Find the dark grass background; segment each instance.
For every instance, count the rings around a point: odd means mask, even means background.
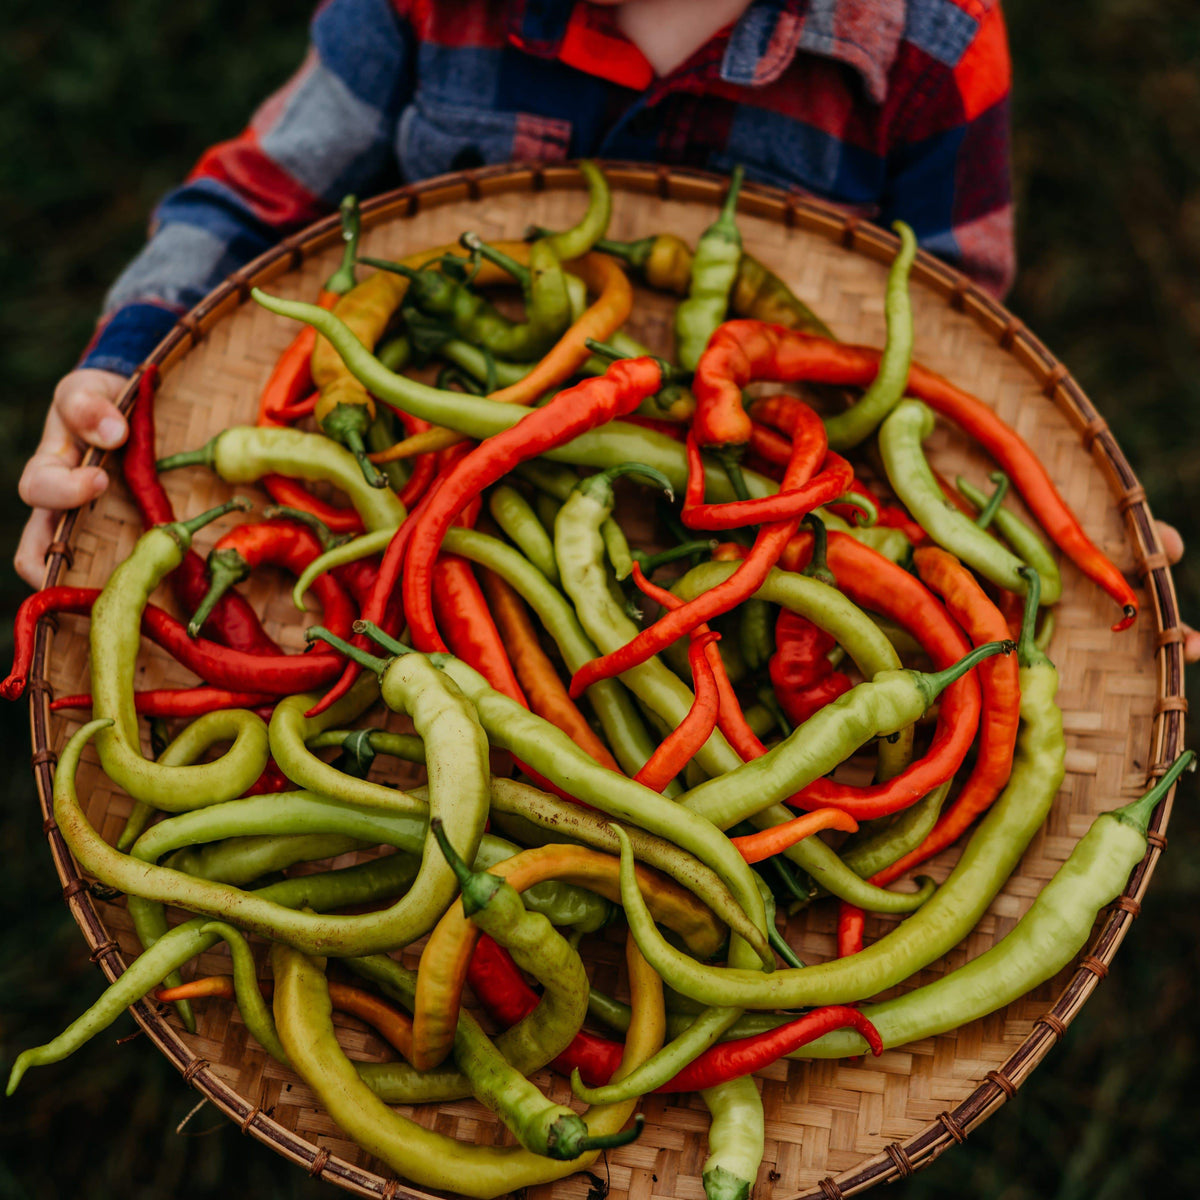
[[[1193,0],[1106,0],[1051,6],[1032,0],[1008,0],[1007,9],[1016,75],[1014,121],[1021,271],[1010,305],[1072,370],[1109,421],[1160,515],[1200,547],[1200,10]],[[9,566],[23,516],[15,490],[22,463],[32,451],[54,383],[72,364],[87,339],[105,286],[141,243],[147,214],[158,196],[182,176],[205,146],[238,131],[256,102],[290,73],[303,52],[308,2],[214,0],[192,6],[159,0],[8,1],[0,52],[0,624],[0,661],[10,656],[9,617],[26,591]],[[899,1200],[964,1197],[1004,1200],[1116,1200],[1155,1192],[1164,1199],[1195,1195],[1200,1177],[1196,977],[1200,976],[1200,865],[1194,783],[1183,787],[1148,904],[1117,958],[1115,970],[1015,1101],[927,1170],[887,1193]],[[312,1181],[206,1108],[175,1133],[198,1096],[143,1040],[113,1046],[133,1025],[127,1017],[65,1064],[33,1073],[13,1100],[0,1100],[0,1197],[43,1200],[78,1192],[136,1200],[165,1197],[333,1197],[333,1186]],[[7,772],[0,818],[0,1061],[4,1075],[17,1049],[52,1037],[99,993],[102,980],[63,904],[40,827],[31,774],[26,709],[19,704],[0,709],[0,749]],[[1200,616],[1199,556],[1176,574],[1184,615]]]

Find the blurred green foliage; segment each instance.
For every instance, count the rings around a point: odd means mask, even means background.
[[[1020,272],[1010,306],[1072,370],[1109,422],[1148,492],[1153,509],[1200,545],[1200,11],[1192,0],[1101,0],[1064,7],[1012,0],[1006,6],[1016,79],[1014,116]],[[32,450],[55,382],[72,364],[87,340],[106,285],[141,243],[150,207],[211,142],[236,134],[257,101],[289,74],[304,53],[306,6],[283,0],[170,4],[163,0],[62,0],[52,5],[10,0],[0,50],[0,468],[0,660],[11,655],[7,618],[26,591],[9,566],[24,515],[15,492],[21,466]],[[1002,1200],[1117,1200],[1156,1188],[1162,1196],[1192,1195],[1200,1167],[1193,1113],[1197,1066],[1195,981],[1200,974],[1200,857],[1188,852],[1200,828],[1187,782],[1171,822],[1171,843],[1116,969],[1017,1098],[934,1165],[887,1194],[906,1200],[969,1196]],[[37,1072],[14,1101],[0,1101],[0,1199],[49,1200],[79,1188],[99,1197],[333,1196],[332,1186],[314,1182],[205,1108],[176,1133],[197,1095],[141,1038],[117,1049],[113,1040],[134,1027],[127,1019],[66,1064]],[[18,1048],[52,1037],[100,992],[101,979],[63,905],[45,843],[29,771],[27,712],[18,704],[0,709],[0,748],[10,765],[0,839],[0,1060],[5,1068]],[[1183,613],[1200,614],[1200,572],[1190,564],[1176,574]]]

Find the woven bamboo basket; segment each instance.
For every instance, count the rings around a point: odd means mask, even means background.
[[[1046,825],[978,927],[961,946],[904,986],[924,984],[985,950],[1011,929],[1097,813],[1138,795],[1184,746],[1182,638],[1172,580],[1141,486],[1103,419],[1071,376],[1022,323],[955,271],[922,253],[912,273],[917,359],[985,399],[1034,446],[1094,541],[1141,586],[1142,615],[1132,631],[1113,635],[1114,605],[1067,561],[1052,653],[1059,668],[1068,747],[1066,779]],[[1148,854],[1117,903],[1101,917],[1085,956],[1050,982],[986,1019],[867,1061],[778,1063],[760,1076],[766,1119],[766,1152],[755,1193],[761,1200],[836,1199],[909,1175],[965,1136],[1011,1097],[1056,1042],[1111,966],[1166,842],[1170,800],[1158,808]],[[335,217],[292,237],[235,274],[180,321],[147,362],[160,371],[157,411],[159,454],[200,445],[222,427],[253,421],[258,390],[296,327],[248,302],[252,285],[289,297],[311,298],[341,252]],[[226,1004],[198,1005],[198,1032],[186,1035],[172,1015],[145,1001],[132,1009],[137,1022],[186,1079],[234,1122],[314,1175],[365,1196],[425,1196],[354,1146],[332,1123],[303,1083],[265,1056]],[[898,244],[892,235],[825,205],[747,184],[738,207],[746,248],[780,274],[844,339],[882,345],[884,276]],[[563,228],[581,211],[583,180],[570,165],[483,168],[402,188],[364,204],[364,252],[389,257],[453,240],[466,227],[489,239],[518,236],[530,221]],[[138,951],[124,907],[98,898],[80,875],[50,815],[55,756],[77,725],[48,710],[53,694],[87,687],[87,630],[83,619],[66,617],[39,627],[30,692],[35,771],[51,853],[69,906],[107,977],[115,978]],[[701,1200],[707,1117],[698,1097],[650,1097],[642,1138],[597,1164],[614,1200],[655,1196]],[[612,236],[629,238],[669,229],[693,241],[712,220],[726,183],[704,173],[613,163],[605,165],[614,193]],[[119,483],[97,502],[64,518],[47,559],[46,584],[100,585],[141,532],[135,508]],[[418,1121],[469,1142],[500,1143],[511,1139],[490,1113],[472,1101],[414,1113]],[[82,765],[78,781],[89,817],[102,833],[114,836],[131,804],[101,773],[93,754]],[[302,630],[281,580],[265,574],[247,587],[272,636],[293,650],[302,646]],[[191,515],[225,499],[231,490],[209,472],[192,470],[165,477],[178,514]],[[991,465],[955,431],[942,425],[929,446],[939,470],[981,478]],[[802,956],[814,961],[833,954],[834,916],[819,909],[790,923],[787,935]],[[642,291],[630,328],[652,347],[669,347],[670,303]],[[187,684],[187,673],[151,646],[139,665],[139,687]],[[384,1047],[365,1027],[347,1017],[340,1023],[347,1052],[366,1059],[386,1057]],[[618,988],[619,939],[589,949],[599,987]],[[583,1197],[595,1181],[579,1176],[536,1190],[539,1200]],[[568,1084],[547,1072],[537,1080],[555,1099],[569,1101]],[[930,873],[944,879],[958,852],[954,846],[932,862]],[[198,972],[221,971],[226,960],[217,951],[200,959]],[[202,554],[228,525],[220,523],[196,539]],[[889,918],[874,918],[867,938],[883,933]]]

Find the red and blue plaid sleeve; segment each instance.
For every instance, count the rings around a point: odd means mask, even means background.
[[[408,27],[388,0],[327,0],[312,19],[310,50],[296,74],[258,108],[245,132],[206,151],[184,183],[164,197],[153,215],[150,240],[114,283],[106,298],[100,325],[80,364],[130,375],[178,318],[230,273],[292,232],[333,209],[347,192],[369,192],[394,161],[392,146],[398,116],[412,91],[413,38]]]
[[[1011,285],[1015,271],[1010,151],[1010,112],[1011,64],[1000,6],[960,0],[955,4],[936,2],[910,7],[910,13],[936,14],[941,19],[911,22],[891,77],[896,110],[890,115],[895,138],[889,152],[879,218],[886,223],[899,217],[911,224],[922,246],[950,262],[994,294],[1002,297]]]

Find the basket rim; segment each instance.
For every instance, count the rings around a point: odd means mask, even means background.
[[[1015,315],[957,270],[921,249],[910,274],[913,281],[929,288],[996,340],[998,347],[1016,359],[1077,430],[1082,445],[1105,475],[1133,544],[1138,572],[1150,593],[1156,627],[1157,687],[1146,776],[1160,777],[1183,747],[1185,717],[1183,633],[1172,575],[1143,488],[1106,422],[1071,373]],[[915,1134],[808,1190],[779,1200],[834,1200],[912,1175],[999,1110],[1058,1041],[1107,971],[1140,906],[1163,849],[1175,791],[1174,787],[1153,815],[1146,855],[1105,918],[1070,980],[1011,1056],[954,1109],[944,1111]],[[369,1172],[286,1129],[220,1079],[167,1022],[165,1007],[144,999],[129,1009],[140,1027],[183,1076],[241,1128],[308,1171],[357,1194],[389,1200],[440,1200],[439,1196]],[[154,387],[220,321],[251,298],[250,291],[296,268],[340,239],[340,220],[335,212],[288,237],[229,276],[181,318],[131,376],[117,403],[124,413],[132,407],[143,374],[155,370]],[[53,773],[57,758],[49,739],[51,686],[44,675],[54,624],[49,616],[38,622],[28,685],[34,774],[47,838],[69,909],[110,983],[126,969],[125,961],[98,914],[89,883],[83,879],[52,818]],[[501,163],[435,177],[383,193],[361,203],[364,229],[395,219],[410,219],[423,210],[504,193],[585,189],[586,180],[574,163]],[[866,220],[811,197],[748,181],[743,186],[736,210],[825,237],[849,250],[888,264],[899,250],[899,237]],[[698,169],[596,159],[614,191],[720,205],[727,185],[726,177]],[[43,587],[53,586],[74,561],[70,540],[82,509],[64,512],[47,552]],[[90,447],[82,465],[101,465],[108,453]]]

